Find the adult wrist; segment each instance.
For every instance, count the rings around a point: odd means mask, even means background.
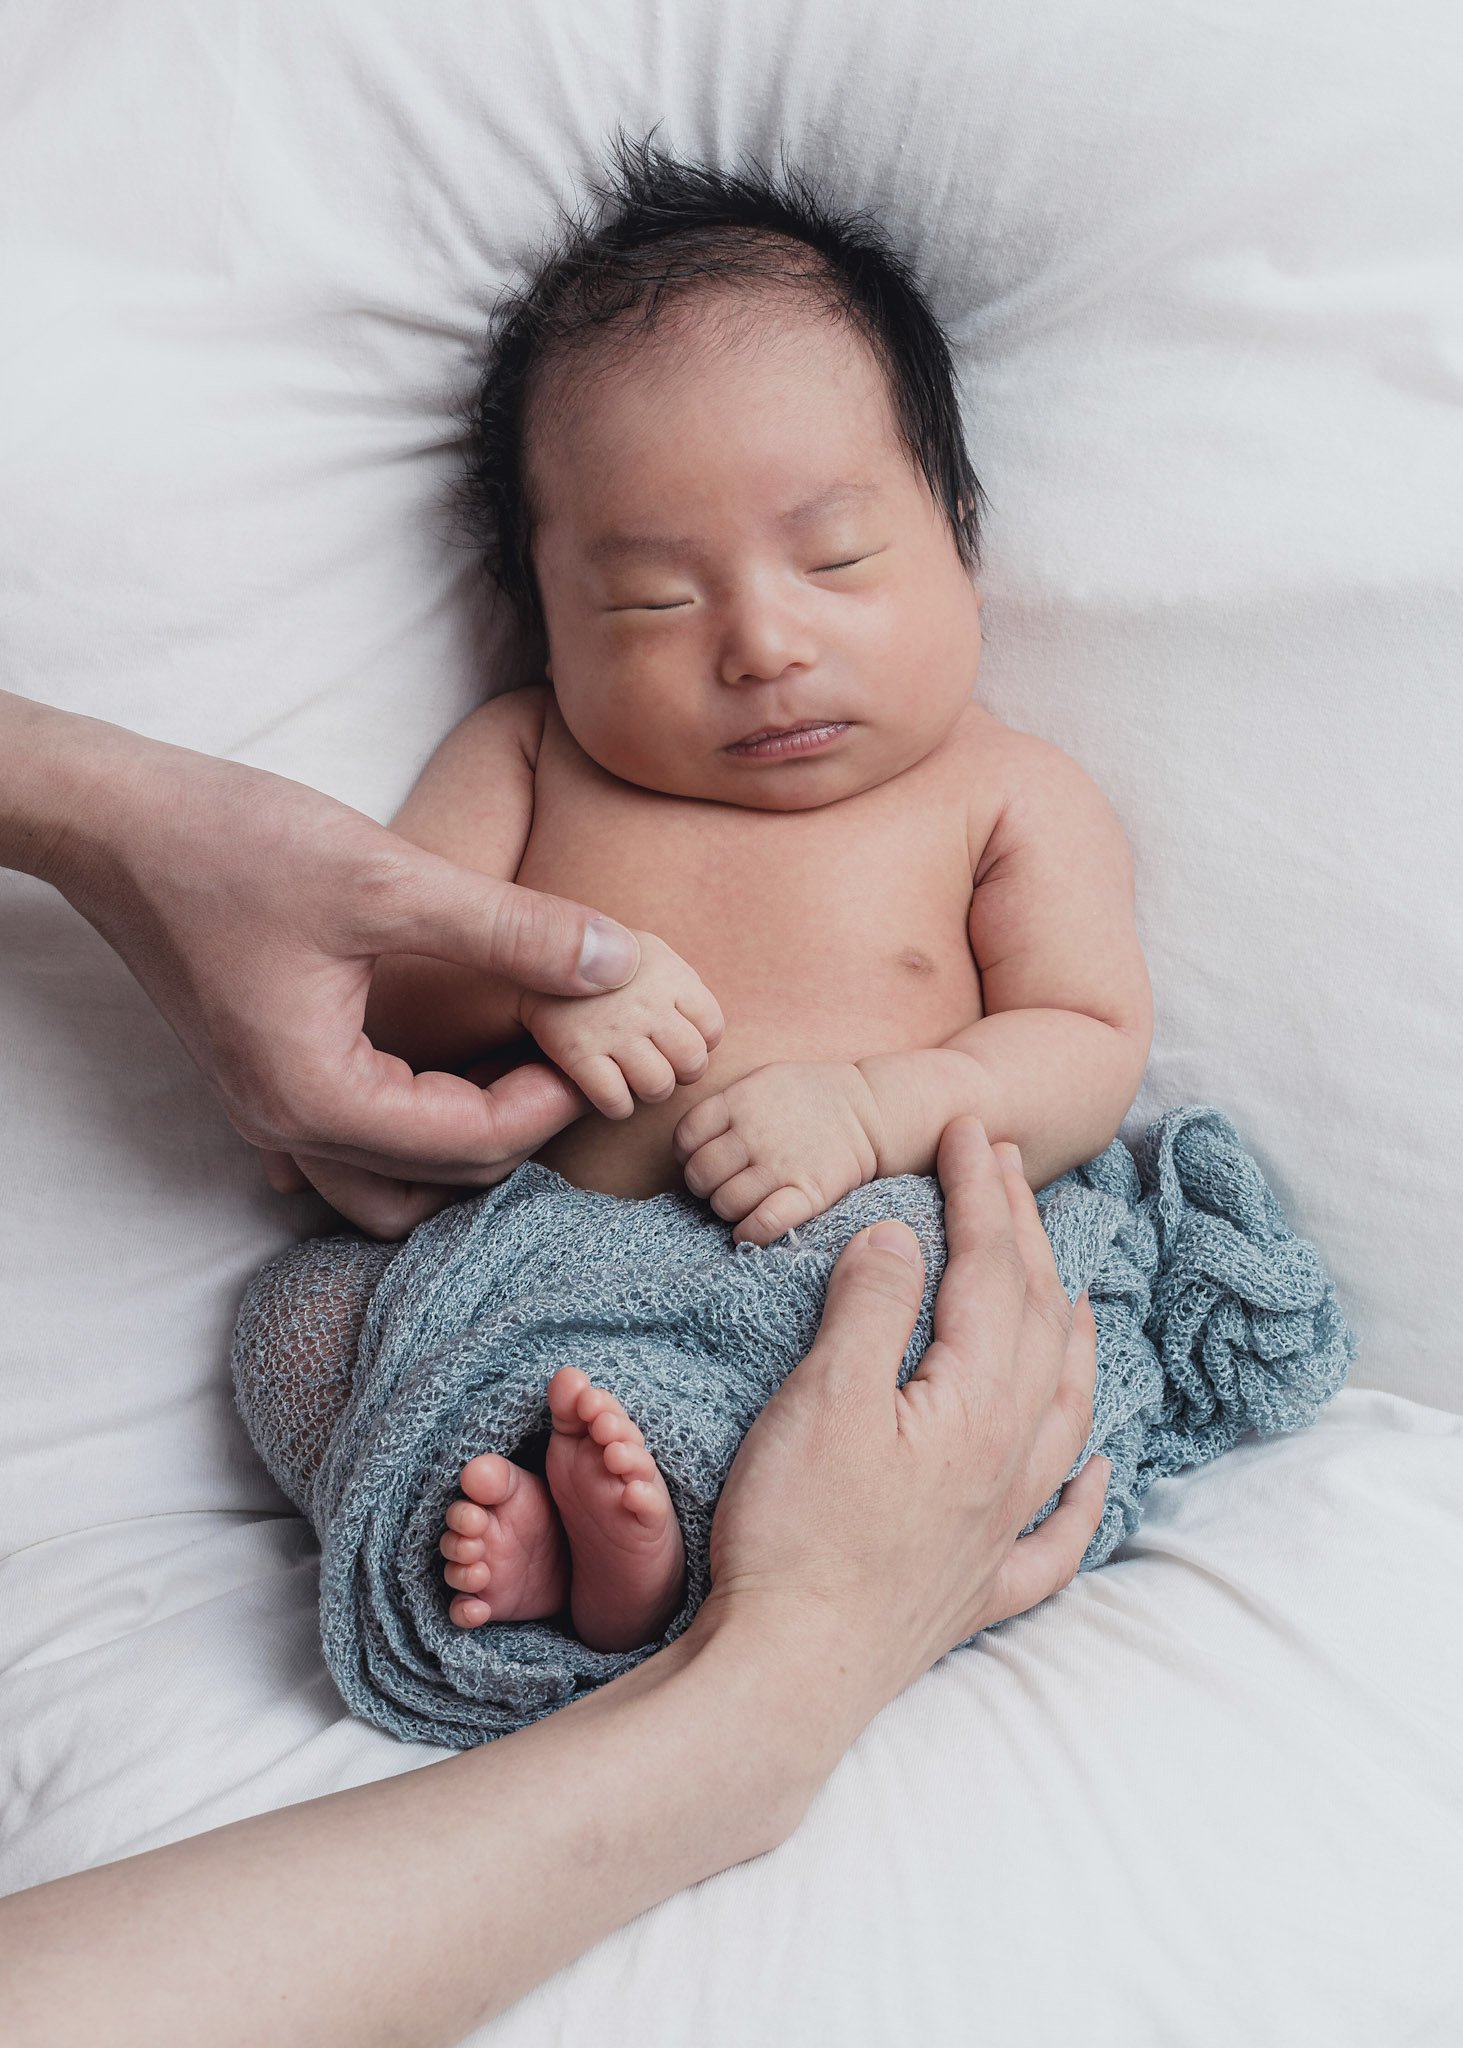
[[[73,901],[100,859],[111,861],[120,853],[118,793],[132,784],[147,756],[162,747],[114,725],[0,691],[0,753],[8,764],[0,791],[0,863],[52,884]]]
[[[888,1701],[870,1690],[868,1668],[845,1626],[779,1594],[759,1597],[742,1588],[721,1595],[714,1586],[687,1631],[670,1650],[686,1646],[699,1663],[687,1675],[689,1685],[702,1684],[735,1716],[742,1802],[749,1784],[757,1788],[757,1813],[767,1849],[789,1838],[857,1735]]]

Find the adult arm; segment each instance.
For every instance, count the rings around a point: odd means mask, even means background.
[[[349,808],[286,778],[143,738],[121,728],[0,692],[0,861],[54,884],[118,952],[185,1045],[240,1134],[267,1153],[307,1153],[363,1171],[459,1186],[493,1184],[587,1108],[583,1095],[545,1062],[515,1067],[485,1089],[447,1072],[414,1073],[406,1061],[376,1050],[362,1028],[372,969],[379,954],[408,952],[456,962],[546,993],[587,996],[629,981],[639,962],[634,935],[586,907],[456,868]]]
[[[1017,1534],[1069,1472],[1090,1432],[1096,1341],[1089,1310],[1069,1307],[1014,1148],[997,1158],[976,1121],[954,1122],[939,1147],[949,1261],[935,1302],[935,1339],[903,1390],[894,1383],[923,1293],[918,1241],[902,1223],[858,1234],[836,1263],[816,1343],[752,1425],[724,1486],[711,1537],[712,1590],[685,1635],[632,1671],[544,1721],[433,1766],[260,1816],[0,1900],[0,2035],[10,2048],[166,2048],[206,2040],[212,2048],[386,2048],[452,2044],[611,1931],[686,1885],[773,1848],[791,1833],[855,1735],[905,1686],[978,1628],[1028,1609],[1071,1580],[1100,1517],[1107,1468],[1093,1458],[1038,1531]]]

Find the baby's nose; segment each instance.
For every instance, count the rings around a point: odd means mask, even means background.
[[[786,602],[746,606],[729,625],[723,642],[722,679],[734,683],[777,680],[791,668],[812,666],[816,658],[816,645],[809,624],[798,608]]]

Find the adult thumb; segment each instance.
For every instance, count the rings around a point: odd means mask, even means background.
[[[917,1237],[907,1226],[889,1219],[858,1232],[845,1246],[830,1275],[820,1330],[796,1375],[816,1376],[830,1398],[842,1387],[850,1391],[874,1378],[892,1388],[923,1299],[924,1263]]]
[[[552,994],[583,996],[622,986],[639,970],[640,948],[632,931],[584,905],[469,870],[400,841],[399,887],[386,904],[378,903],[365,940],[374,951],[425,955],[482,971],[518,986]]]

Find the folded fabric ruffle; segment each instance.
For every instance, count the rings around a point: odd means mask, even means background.
[[[932,1306],[945,1261],[942,1190],[934,1177],[908,1175],[871,1182],[769,1248],[732,1244],[731,1227],[688,1193],[629,1199],[581,1189],[532,1161],[495,1187],[438,1213],[395,1250],[340,1236],[295,1247],[256,1276],[241,1310],[232,1356],[238,1407],[266,1463],[310,1516],[322,1543],[321,1632],[328,1667],[350,1711],[400,1736],[464,1749],[530,1723],[637,1664],[684,1631],[709,1589],[709,1530],[718,1496],[746,1430],[814,1340],[835,1258],[863,1226],[892,1215],[916,1231],[927,1267],[924,1301],[897,1378],[903,1385],[930,1342]],[[1099,1336],[1093,1427],[1073,1473],[1096,1451],[1113,1461],[1105,1507],[1081,1569],[1098,1567],[1138,1524],[1152,1482],[1220,1455],[1247,1430],[1267,1433],[1304,1427],[1343,1383],[1357,1347],[1314,1246],[1291,1232],[1260,1170],[1220,1110],[1194,1104],[1159,1117],[1133,1151],[1119,1141],[1036,1196],[1068,1298],[1088,1289]],[[594,1651],[569,1632],[566,1618],[456,1627],[437,1545],[463,1463],[485,1449],[533,1463],[550,1424],[545,1389],[554,1372],[572,1362],[617,1396],[657,1461],[681,1524],[687,1555],[686,1599],[660,1638],[627,1652]],[[295,1327],[311,1277],[361,1266],[370,1297],[342,1411],[320,1399],[314,1445],[298,1382],[286,1404],[276,1353],[284,1330],[300,1355],[321,1351],[316,1331]],[[1034,1529],[1058,1504],[1055,1493],[1028,1525]]]

